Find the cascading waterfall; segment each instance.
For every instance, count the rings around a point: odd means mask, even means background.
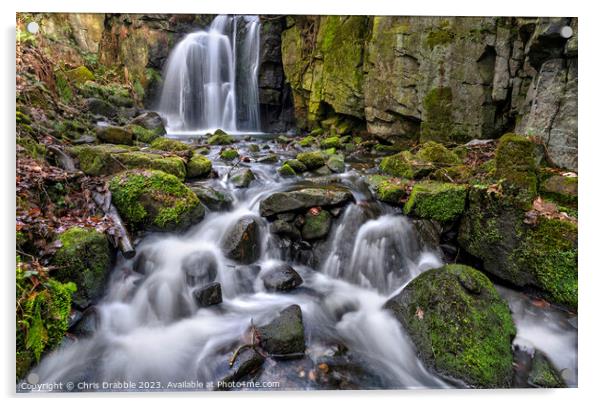
[[[260,22],[257,16],[234,16],[220,15],[215,18],[207,30],[189,34],[180,41],[171,53],[167,62],[164,75],[164,81],[158,111],[166,119],[168,133],[204,134],[220,129],[233,133],[241,131],[258,132],[261,128],[258,95],[258,78],[260,39]]]

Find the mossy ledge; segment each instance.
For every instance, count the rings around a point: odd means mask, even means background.
[[[416,346],[418,354],[428,367],[435,369],[441,374],[459,379],[471,386],[481,388],[501,388],[510,386],[513,374],[513,364],[512,341],[517,332],[508,306],[500,296],[491,282],[484,274],[468,266],[452,264],[425,272],[416,278],[400,293],[388,301],[385,306],[405,328]]]

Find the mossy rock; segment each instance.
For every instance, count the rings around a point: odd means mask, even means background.
[[[415,184],[408,200],[404,207],[404,213],[411,214],[424,218],[444,222],[452,221],[456,219],[464,212],[467,193],[467,189],[466,185],[460,185],[449,183],[430,181],[423,181]]]
[[[319,168],[325,165],[325,160],[324,156],[321,151],[313,151],[300,153],[296,156],[296,159],[305,165],[308,170],[311,170]]]
[[[306,171],[308,170],[307,166],[300,161],[296,159],[290,159],[292,160],[287,160],[283,163],[289,165],[297,174],[301,174]]]
[[[317,141],[315,137],[311,135],[304,137],[303,139],[299,141],[299,145],[303,147],[309,147],[315,144]]]
[[[248,168],[243,168],[234,172],[230,178],[230,183],[237,188],[247,188],[256,177],[252,170]]]
[[[537,193],[537,167],[535,155],[535,146],[527,137],[515,134],[509,133],[501,137],[496,151],[495,160],[496,169],[495,172],[496,179],[503,179],[506,184],[517,189],[517,195],[522,199],[530,203]]]
[[[410,184],[409,180],[388,177],[380,175],[373,175],[368,178],[368,182],[375,195],[378,200],[394,205],[401,205],[403,200],[407,197],[407,190]]]
[[[207,142],[211,145],[229,145],[234,143],[235,142],[235,138],[234,137],[229,135],[223,131],[218,129],[214,134],[214,135],[209,138]]]
[[[267,155],[258,159],[257,162],[260,163],[266,164],[270,164],[278,162],[279,158],[278,155],[274,154],[270,154],[268,155]]]
[[[575,206],[578,200],[578,177],[570,177],[558,175],[554,175],[543,181],[540,190],[542,195],[560,203]]]
[[[423,100],[423,118],[420,129],[420,140],[424,142],[432,140],[433,141],[442,142],[446,143],[452,141],[456,141],[450,136],[453,126],[453,95],[451,87],[437,87],[432,89],[428,92]]]
[[[206,177],[211,174],[212,168],[212,164],[211,160],[204,156],[200,154],[194,154],[188,162],[187,165],[187,177],[192,178],[202,178]]]
[[[443,145],[439,143],[433,141],[429,141],[422,145],[420,149],[416,154],[416,158],[417,158],[423,161],[430,162],[437,164],[448,165],[456,165],[461,163],[460,159],[455,153],[448,149]]]
[[[239,152],[235,149],[225,149],[220,152],[220,157],[222,160],[231,161],[239,157]]]
[[[437,181],[445,182],[464,183],[468,183],[472,179],[473,175],[473,171],[469,166],[465,165],[456,165],[454,166],[446,167],[438,169],[432,174],[430,178]]]
[[[335,155],[330,156],[326,162],[326,165],[332,172],[337,173],[343,173],[345,170],[345,165],[344,158],[343,156],[339,154],[335,154]]]
[[[156,170],[134,170],[121,173],[112,178],[109,185],[113,198],[113,202],[124,220],[135,229],[145,229],[163,231],[183,230],[201,220],[204,216],[204,209],[195,193],[175,176]]]
[[[485,270],[519,287],[531,286],[538,289],[549,300],[576,310],[578,298],[577,225],[569,221],[539,217],[534,225],[525,224],[525,210],[520,199],[510,195],[487,193],[485,188],[472,187],[469,193],[468,206],[460,225],[458,239],[460,246],[470,254],[482,261]]]
[[[536,350],[532,360],[531,369],[527,382],[530,386],[538,388],[565,388],[566,386],[562,378],[549,359],[544,354]]]
[[[337,149],[341,147],[341,141],[340,137],[336,136],[332,136],[321,140],[320,145],[322,149],[328,149],[333,148]]]
[[[316,215],[310,211],[305,215],[305,221],[301,231],[303,239],[308,240],[312,240],[324,238],[327,236],[330,230],[332,222],[332,215],[326,210],[320,210]]]
[[[283,177],[293,177],[297,175],[296,171],[295,171],[289,164],[285,163],[278,169],[278,173]]]
[[[135,140],[142,143],[149,144],[151,143],[161,136],[162,136],[161,131],[154,130],[148,129],[142,126],[134,124],[129,124],[128,128],[133,134]]]
[[[186,165],[183,158],[176,156],[164,156],[155,153],[139,151],[136,147],[132,147],[115,145],[84,145],[70,148],[69,152],[78,158],[80,168],[85,174],[94,176],[115,174],[126,169],[151,169],[160,170],[182,179],[186,176]]]
[[[176,152],[188,151],[191,149],[190,145],[177,140],[163,137],[161,137],[154,140],[151,144],[151,148],[153,149],[165,151]]]
[[[103,127],[97,127],[96,132],[97,138],[102,141],[108,143],[122,145],[133,145],[133,133],[128,127],[108,126]]]
[[[81,308],[85,308],[100,298],[103,292],[106,280],[111,264],[111,252],[108,241],[105,235],[93,229],[87,228],[73,227],[60,234],[59,239],[61,246],[54,255],[52,263],[56,268],[53,275],[56,279],[62,282],[74,282],[78,290],[73,295],[73,302]]]
[[[70,81],[75,84],[81,85],[89,81],[94,81],[95,78],[93,73],[85,66],[79,66],[79,67],[66,71],[65,75],[68,79]]]
[[[437,269],[426,271],[413,280],[397,295],[388,301],[385,306],[405,328],[415,345],[419,356],[427,366],[444,375],[459,379],[471,386],[481,388],[502,388],[510,386],[513,375],[513,361],[512,342],[516,332],[509,307],[500,296],[491,282],[484,274],[468,266],[453,264]]]
[[[424,177],[431,173],[435,168],[432,163],[419,160],[408,151],[403,151],[403,152],[383,158],[379,166],[379,171],[384,174],[399,178],[416,179]]]

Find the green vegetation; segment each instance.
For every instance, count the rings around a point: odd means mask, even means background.
[[[537,193],[537,167],[535,159],[535,153],[534,144],[527,138],[523,136],[509,133],[504,135],[500,140],[496,152],[495,162],[496,166],[495,175],[498,179],[502,180],[510,187],[517,189],[518,196],[529,204]]]
[[[424,181],[415,184],[408,200],[403,210],[407,214],[414,214],[420,217],[444,222],[456,220],[464,211],[467,192],[467,187],[463,185],[430,181]]]
[[[180,141],[164,137],[160,137],[155,140],[151,143],[151,148],[159,150],[174,152],[189,151],[191,146]]]
[[[209,138],[207,142],[211,145],[229,145],[234,143],[235,141],[234,137],[231,136],[221,130],[217,130],[214,134],[214,135]]]
[[[200,154],[194,154],[187,164],[187,177],[191,178],[200,177],[207,177],[211,173],[212,169],[212,164],[211,160]]]
[[[228,148],[229,149],[225,149],[220,152],[220,158],[227,161],[232,161],[237,158],[239,157],[239,153],[236,149],[232,149]]]
[[[306,166],[307,170],[317,169],[325,165],[325,158],[321,151],[313,151],[300,153],[296,156],[296,159]]]

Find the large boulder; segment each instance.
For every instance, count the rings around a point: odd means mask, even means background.
[[[295,158],[302,163],[308,170],[312,170],[317,169],[325,165],[326,162],[324,154],[320,151],[313,151],[300,153]]]
[[[129,128],[125,127],[112,126],[108,125],[109,126],[98,126],[96,129],[96,135],[99,140],[112,144],[131,145],[133,144],[133,134]]]
[[[317,206],[336,206],[353,200],[353,195],[347,189],[335,187],[322,188],[314,187],[286,192],[277,192],[262,200],[260,204],[260,214],[265,217],[280,213],[304,209],[308,209]]]
[[[529,202],[537,193],[537,168],[535,156],[535,146],[528,138],[520,135],[508,133],[504,135],[500,140],[496,151],[495,162],[495,176],[513,188],[517,188],[517,194]]]
[[[256,218],[252,216],[248,215],[242,217],[227,230],[221,243],[225,256],[229,258],[244,264],[249,264],[255,262],[261,255],[260,227]]]
[[[105,235],[93,229],[73,227],[59,235],[60,247],[53,258],[52,263],[55,267],[54,276],[61,282],[74,282],[78,289],[73,295],[73,301],[79,308],[85,308],[100,298],[104,290],[106,280],[111,264],[111,252],[108,241]]]
[[[398,294],[389,300],[385,306],[405,328],[416,346],[420,358],[429,366],[442,374],[459,379],[474,387],[492,388],[509,387],[512,381],[513,371],[513,361],[512,342],[516,331],[508,305],[502,299],[491,282],[480,272],[467,266],[459,265],[447,265],[441,268],[426,271],[411,282]]]
[[[233,199],[232,195],[226,190],[218,187],[213,187],[201,184],[193,184],[189,186],[194,193],[195,193],[202,203],[211,210],[218,211],[228,210],[232,205]]]
[[[129,170],[114,176],[108,184],[113,197],[113,202],[124,220],[135,229],[145,229],[161,231],[172,231],[185,229],[201,220],[204,216],[204,209],[196,195],[176,177],[161,171],[153,170]]]
[[[468,206],[460,225],[458,240],[460,246],[470,254],[482,260],[484,269],[488,272],[521,287],[534,287],[541,291],[550,301],[576,309],[577,305],[578,267],[577,262],[578,225],[570,221],[557,218],[538,217],[536,222],[526,221],[526,213],[523,201],[507,195],[489,192],[480,188],[472,188],[469,193]]]
[[[187,177],[192,178],[202,178],[206,177],[211,174],[212,170],[212,161],[201,154],[194,154],[190,159],[187,164]]]
[[[142,127],[148,130],[153,130],[156,134],[160,136],[166,133],[163,121],[160,115],[155,112],[149,111],[139,115],[133,119],[131,123]]]
[[[297,305],[291,305],[280,312],[278,316],[268,324],[258,327],[261,347],[272,357],[285,358],[303,356],[305,349],[304,329],[301,308]]]

